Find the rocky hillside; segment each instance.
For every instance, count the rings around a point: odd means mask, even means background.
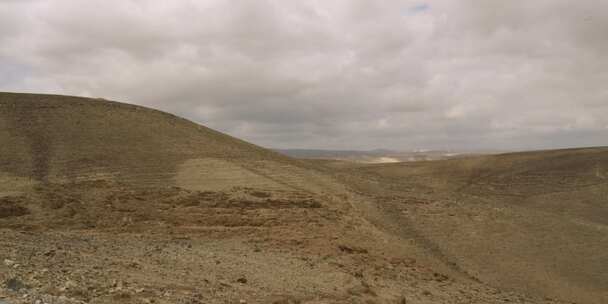
[[[399,223],[395,232],[415,240],[435,256],[483,282],[499,288],[580,303],[607,303],[608,297],[608,148],[578,149],[514,153],[441,161],[360,166],[349,166],[343,163],[324,163],[340,173],[344,179],[375,200],[383,215],[378,222],[390,228]]]
[[[150,109],[102,100],[62,96],[1,93],[0,98],[0,303],[192,303],[500,303],[560,303],[555,301],[497,288],[484,284],[439,256],[433,256],[422,239],[411,239],[397,233],[382,223],[384,208],[367,194],[353,191],[355,185],[339,180],[329,168],[312,163],[291,159],[174,116]]]

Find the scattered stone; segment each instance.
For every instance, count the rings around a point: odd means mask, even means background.
[[[240,302],[238,303],[242,304],[246,304],[248,302],[246,300],[242,299],[238,301]]]

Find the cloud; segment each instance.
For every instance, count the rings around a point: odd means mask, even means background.
[[[34,1],[0,1],[0,90],[59,93],[102,97],[154,107],[184,116],[208,126],[268,147],[364,149],[384,147],[399,149],[432,148],[492,148],[525,149],[607,144],[608,106],[608,40],[603,39],[608,5],[605,1],[571,1],[559,0],[486,2],[437,0],[433,1],[253,1],[89,1],[86,6],[76,0]]]

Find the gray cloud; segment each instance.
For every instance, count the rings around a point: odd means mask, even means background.
[[[541,0],[537,1],[345,1],[135,1],[0,1],[0,90],[59,93],[109,98],[159,108],[265,146],[280,147],[360,149],[384,147],[402,149],[429,148],[481,148],[526,149],[608,144],[608,40],[604,38],[608,22],[608,1]]]

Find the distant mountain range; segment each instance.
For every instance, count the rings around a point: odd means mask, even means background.
[[[278,152],[294,158],[340,160],[367,163],[380,163],[403,162],[421,161],[438,160],[454,158],[459,158],[478,155],[496,154],[504,151],[465,151],[435,150],[424,150],[400,151],[384,149],[364,150],[335,150],[313,149],[274,149]]]

